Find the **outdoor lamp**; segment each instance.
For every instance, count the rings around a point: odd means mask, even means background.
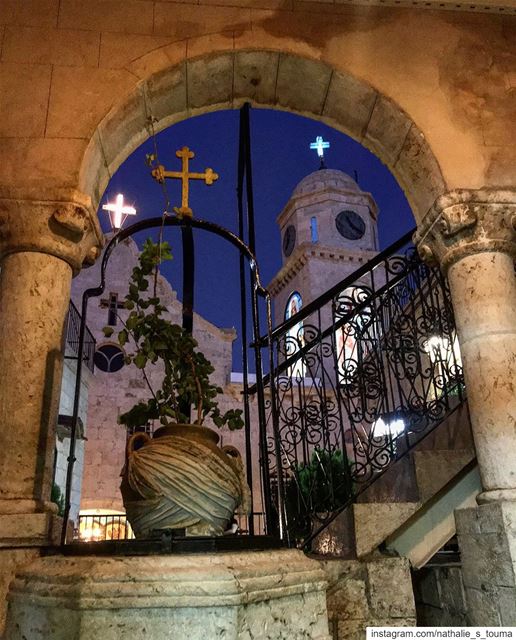
[[[373,424],[372,429],[372,434],[374,438],[384,437],[387,436],[392,439],[400,435],[405,431],[406,427],[402,412],[399,410],[383,413],[378,418]]]

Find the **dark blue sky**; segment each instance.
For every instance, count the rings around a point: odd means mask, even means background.
[[[281,266],[281,247],[279,231],[275,220],[299,181],[320,166],[317,156],[308,146],[319,134],[332,145],[325,155],[327,168],[342,170],[353,177],[356,170],[361,188],[372,193],[379,206],[379,235],[381,247],[386,247],[415,225],[412,213],[402,191],[386,167],[369,151],[345,135],[316,121],[279,111],[265,110],[251,110],[251,122],[257,256],[263,283],[267,284]],[[201,181],[191,181],[190,204],[196,217],[215,222],[234,231],[238,229],[236,196],[239,116],[239,111],[221,111],[182,121],[157,135],[160,162],[169,170],[180,170],[180,161],[175,155],[175,150],[187,144],[197,155],[190,163],[190,171],[202,171],[209,166],[220,175],[219,180],[209,188]],[[238,254],[222,241],[199,230],[196,234],[196,310],[218,326],[237,326],[239,314]],[[137,219],[161,216],[165,207],[161,188],[151,177],[144,156],[153,151],[152,141],[148,140],[125,161],[110,181],[101,204],[113,200],[120,191],[127,201],[137,207]],[[174,257],[173,263],[164,272],[181,296],[181,261],[180,236],[177,230],[166,232]],[[180,182],[168,180],[167,185],[172,205],[180,205]],[[107,213],[99,211],[104,229],[109,230]]]

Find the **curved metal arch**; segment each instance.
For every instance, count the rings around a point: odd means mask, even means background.
[[[174,216],[168,217],[156,217],[140,221],[123,230],[119,231],[109,242],[104,252],[101,265],[101,281],[98,287],[91,288],[84,291],[82,301],[75,390],[66,483],[65,508],[61,538],[61,545],[66,544],[67,525],[71,504],[71,491],[75,459],[75,450],[82,372],[82,367],[86,326],[87,308],[89,298],[101,295],[105,289],[105,275],[109,260],[114,249],[125,239],[141,231],[162,226],[183,227],[192,227],[207,231],[224,239],[237,248],[240,253],[248,259],[254,285],[254,295],[252,299],[253,310],[257,318],[257,294],[265,298],[267,306],[268,336],[271,332],[270,295],[261,283],[256,257],[249,247],[235,234],[224,227],[202,219],[178,218]],[[259,326],[255,325],[254,343],[259,339]],[[259,348],[256,344],[255,349],[259,360]],[[257,378],[261,382],[261,373]]]
[[[103,294],[105,287],[105,274],[109,260],[113,251],[122,241],[143,230],[164,226],[181,227],[188,226],[207,231],[226,240],[248,259],[251,270],[255,278],[256,292],[267,298],[268,293],[261,283],[256,257],[248,246],[235,234],[224,227],[202,219],[180,219],[174,216],[164,217],[156,217],[140,221],[123,230],[119,231],[109,242],[104,252],[101,265],[101,281],[98,287],[87,289],[83,295],[82,315],[84,312],[84,300],[93,297]]]

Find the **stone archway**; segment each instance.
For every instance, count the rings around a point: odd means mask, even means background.
[[[155,119],[155,130],[159,131],[185,118],[220,109],[237,108],[247,101],[256,106],[290,111],[319,120],[347,134],[368,148],[388,166],[405,192],[413,210],[415,218],[419,222],[439,196],[446,191],[446,185],[438,163],[421,131],[401,108],[370,85],[348,74],[337,71],[325,63],[296,55],[267,50],[245,50],[209,54],[172,65],[162,50],[154,50],[137,63],[143,77],[127,98],[113,108],[101,121],[91,139],[83,159],[78,188],[91,197],[95,208],[111,176],[130,153],[149,136],[149,116]]]

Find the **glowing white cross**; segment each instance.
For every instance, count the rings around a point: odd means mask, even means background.
[[[324,156],[324,149],[330,148],[330,143],[323,140],[322,136],[317,136],[315,142],[310,143],[310,149],[314,149],[317,150],[317,153],[322,163]]]
[[[115,203],[110,203],[103,205],[102,209],[109,212],[110,221],[113,231],[117,231],[121,229],[128,215],[136,215],[136,209],[131,206],[124,205],[124,196],[118,193]]]

